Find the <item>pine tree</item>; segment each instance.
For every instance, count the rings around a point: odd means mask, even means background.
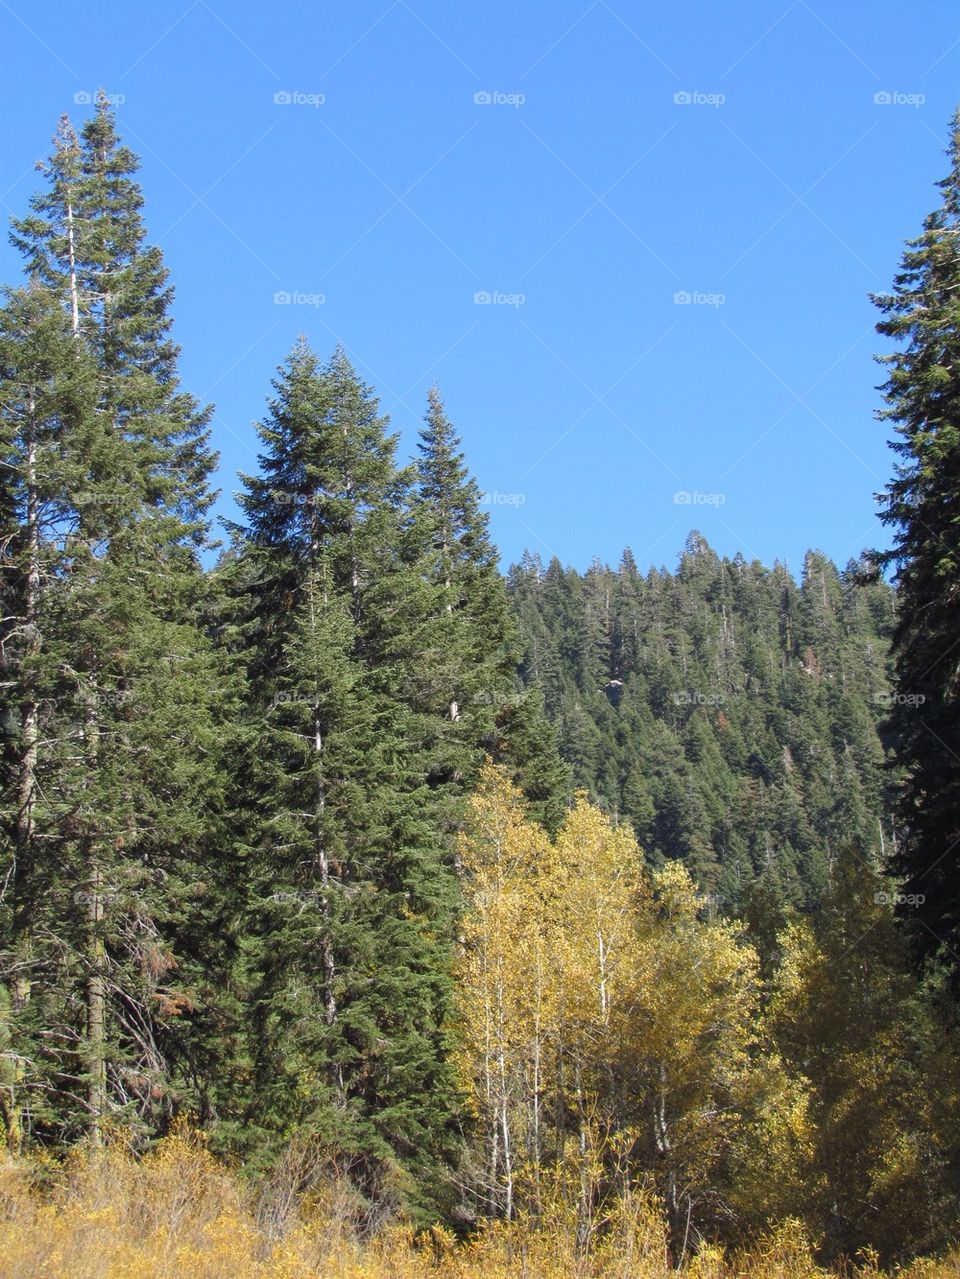
[[[3,822],[10,914],[4,921],[6,999],[11,1019],[10,1038],[17,1061],[6,1097],[4,1117],[8,1142],[16,1148],[24,1137],[24,1108],[36,1104],[29,1091],[39,1082],[43,1018],[32,998],[36,979],[49,961],[38,940],[50,932],[51,860],[42,854],[41,832],[51,817],[40,785],[41,755],[57,737],[50,698],[52,670],[47,652],[51,594],[70,567],[69,534],[70,498],[85,478],[83,443],[95,400],[94,368],[75,338],[54,294],[39,283],[27,290],[10,291],[0,315],[0,445],[3,465],[2,616],[0,655],[7,713],[3,728]]]
[[[900,799],[898,847],[892,866],[903,879],[907,923],[919,958],[941,957],[960,987],[960,762],[954,749],[960,730],[960,664],[957,639],[960,622],[960,385],[955,366],[960,348],[960,112],[952,120],[949,175],[940,183],[941,205],[925,219],[922,235],[908,244],[891,294],[875,299],[883,315],[877,331],[901,344],[899,350],[881,358],[889,370],[882,418],[895,423],[898,438],[892,446],[900,459],[895,478],[888,486],[881,518],[894,529],[893,549],[876,555],[878,564],[895,567],[897,617],[893,638],[897,682],[889,721],[897,759],[906,776]]]
[[[516,654],[515,630],[499,570],[479,487],[467,470],[459,441],[436,385],[429,392],[425,423],[420,433],[416,469],[415,527],[424,571],[434,597],[425,619],[421,647],[423,708],[434,724],[432,777],[435,785],[447,784],[457,796],[475,778],[483,752],[492,748],[498,720],[514,689]]]
[[[359,380],[341,349],[325,368],[302,341],[281,369],[261,434],[260,474],[245,478],[240,503],[247,522],[238,542],[251,694],[252,731],[244,781],[253,834],[249,855],[254,893],[249,912],[253,1074],[247,1117],[253,1134],[272,1150],[295,1133],[311,1135],[350,1161],[356,1183],[366,1194],[416,1210],[432,1204],[452,1142],[452,1088],[445,1043],[455,879],[435,825],[417,716],[410,704],[412,629],[422,611],[422,587],[407,556],[408,476],[394,465],[395,443],[369,389]]]
[[[29,680],[43,670],[45,731],[31,757],[29,713],[19,742],[22,778],[32,771],[45,807],[33,810],[31,838],[44,849],[50,909],[57,912],[41,994],[58,1029],[45,1070],[46,1131],[73,1134],[84,1124],[95,1141],[109,1110],[158,1124],[190,1093],[197,1063],[186,1060],[206,956],[184,954],[177,940],[185,920],[205,910],[194,901],[219,802],[218,760],[224,739],[221,703],[225,682],[204,626],[205,581],[198,555],[208,541],[209,476],[215,463],[204,430],[209,414],[178,388],[177,348],[170,338],[170,292],[160,252],[146,245],[135,159],[120,143],[104,95],[78,139],[65,122],[58,132],[44,190],[32,201],[32,214],[14,222],[13,240],[25,255],[32,290],[53,298],[80,365],[83,411],[56,417],[46,454],[60,460],[39,523],[31,520],[29,441],[13,439],[25,491],[20,502],[21,541],[59,559],[56,573],[40,579],[35,605],[44,612],[39,661],[22,663],[16,700],[30,707]]]
[[[560,826],[572,792],[571,771],[560,756],[556,731],[545,714],[542,690],[537,685],[523,692],[512,694],[510,707],[500,730],[493,754],[493,759],[508,771],[512,781],[524,794],[531,820],[542,824],[549,833],[554,834]]]
[[[596,562],[583,576],[554,562],[543,572],[532,561],[508,573],[508,585],[526,649],[519,673],[529,692],[542,691],[562,757],[579,784],[609,813],[629,816],[651,862],[681,857],[700,885],[723,898],[726,912],[740,913],[748,884],[773,863],[788,900],[797,905],[821,892],[830,859],[845,838],[878,840],[884,800],[877,715],[886,684],[888,586],[842,579],[822,555],[810,554],[802,591],[785,568],[718,558],[698,533],[690,535],[677,574],[653,570],[643,579],[627,553],[616,573]]]
[[[532,815],[555,831],[569,793],[569,780],[557,757],[555,738],[543,715],[542,697],[525,695],[515,678],[520,652],[516,624],[499,570],[497,552],[489,537],[489,515],[482,508],[482,493],[465,465],[459,438],[448,417],[438,387],[432,387],[418,445],[415,532],[419,539],[422,566],[433,595],[419,636],[421,706],[426,713],[431,783],[446,793],[446,824],[459,822],[464,792],[475,781],[483,754],[488,752],[509,768],[531,805]]]

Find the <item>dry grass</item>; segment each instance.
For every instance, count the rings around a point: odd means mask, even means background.
[[[664,1279],[670,1273],[662,1221],[654,1205],[641,1195],[628,1197],[604,1223],[603,1241],[588,1259],[577,1258],[573,1223],[560,1212],[537,1230],[493,1225],[468,1244],[459,1244],[439,1227],[417,1238],[400,1226],[382,1230],[372,1242],[361,1243],[352,1230],[349,1196],[330,1180],[299,1201],[281,1193],[285,1208],[278,1213],[275,1187],[266,1213],[216,1161],[196,1138],[183,1134],[166,1139],[151,1156],[137,1162],[121,1149],[73,1156],[66,1164],[9,1161],[0,1166],[0,1279],[439,1279]],[[720,1250],[706,1249],[689,1264],[690,1279],[825,1279],[827,1273],[815,1265],[801,1225],[788,1221],[746,1255],[725,1257]],[[912,1279],[955,1279],[960,1273],[960,1257],[940,1262],[918,1262],[901,1274]],[[850,1279],[870,1279],[880,1273],[868,1257],[857,1266]]]

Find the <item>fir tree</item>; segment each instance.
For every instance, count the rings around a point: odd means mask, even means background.
[[[960,112],[953,118],[949,175],[940,183],[941,203],[925,220],[922,235],[908,244],[891,294],[875,299],[883,315],[877,330],[900,343],[900,350],[881,358],[889,370],[882,418],[895,423],[898,437],[892,446],[900,459],[895,479],[888,485],[881,519],[894,530],[893,549],[875,556],[879,565],[894,566],[897,591],[897,619],[893,635],[897,688],[891,707],[890,726],[898,762],[906,774],[899,805],[900,831],[892,869],[903,878],[906,920],[919,958],[942,957],[960,985],[960,759],[953,750],[960,731],[960,699],[958,649],[960,578],[960,385],[954,368],[960,347]]]
[[[492,748],[498,721],[514,687],[514,671],[517,657],[515,631],[499,570],[479,487],[467,470],[458,436],[447,415],[437,386],[430,389],[425,422],[419,436],[416,475],[415,531],[424,574],[433,594],[422,629],[420,649],[422,656],[420,702],[431,722],[432,776],[435,785],[446,785],[456,798],[475,779],[484,750]]]
[[[11,291],[0,314],[0,441],[3,468],[2,595],[3,603],[0,648],[7,713],[3,727],[3,822],[10,912],[4,920],[5,970],[11,1042],[16,1062],[4,1114],[8,1142],[19,1147],[30,1110],[37,1110],[34,1089],[45,1072],[40,1064],[44,1013],[33,999],[35,981],[49,963],[38,938],[50,935],[49,899],[53,883],[51,859],[42,853],[44,828],[52,817],[40,783],[46,755],[63,730],[52,725],[51,680],[54,674],[48,654],[51,592],[57,590],[71,564],[69,540],[77,490],[85,481],[84,448],[96,395],[93,366],[76,340],[55,295],[39,283],[27,290]]]
[[[489,537],[489,515],[482,509],[482,495],[465,464],[460,442],[436,387],[432,387],[418,445],[416,519],[426,577],[434,596],[420,636],[422,706],[429,717],[430,780],[448,794],[447,823],[458,824],[464,791],[473,784],[486,751],[511,769],[514,781],[521,787],[535,817],[555,831],[570,793],[569,779],[557,756],[555,737],[543,714],[542,696],[527,697],[516,683],[516,667],[520,654],[516,624],[498,567],[498,554]]]
[[[14,241],[25,255],[33,290],[53,299],[75,352],[83,410],[54,417],[46,456],[59,459],[38,523],[31,518],[30,442],[13,437],[14,465],[27,483],[19,507],[25,545],[60,557],[56,572],[39,581],[33,606],[44,613],[39,661],[21,665],[16,700],[39,705],[28,683],[42,679],[45,729],[31,760],[29,713],[20,740],[21,777],[32,771],[45,811],[33,810],[32,839],[41,841],[50,879],[49,906],[59,914],[45,971],[43,997],[60,1027],[44,1068],[49,1130],[72,1134],[84,1123],[96,1140],[108,1110],[119,1109],[156,1124],[180,1102],[189,1065],[168,1055],[183,1039],[165,1028],[195,1011],[204,957],[182,954],[177,939],[209,840],[219,801],[223,676],[204,628],[205,579],[198,557],[207,540],[208,477],[215,463],[204,432],[208,413],[179,389],[165,269],[159,251],[147,246],[134,158],[119,142],[105,97],[100,94],[95,115],[78,138],[65,123],[58,132],[44,190],[32,201],[32,214],[14,223]],[[63,340],[51,329],[49,358]]]
[[[360,1189],[381,1200],[393,1196],[414,1210],[436,1195],[452,1139],[452,1092],[445,1041],[455,880],[435,825],[416,713],[409,704],[411,619],[419,598],[407,554],[407,476],[394,465],[394,441],[373,397],[339,350],[325,368],[302,341],[281,369],[262,435],[261,474],[246,478],[240,501],[247,522],[239,540],[252,706],[258,718],[251,740],[245,785],[254,822],[250,857],[254,895],[250,904],[253,1089],[247,1119],[269,1148],[298,1132],[309,1133],[348,1159]]]
[[[519,670],[528,692],[542,691],[562,756],[575,778],[610,814],[629,817],[651,862],[681,857],[703,886],[722,899],[725,912],[742,912],[751,881],[773,866],[784,907],[817,900],[840,843],[854,837],[878,843],[884,794],[877,714],[888,687],[886,665],[890,588],[842,578],[824,556],[811,554],[801,589],[784,568],[719,558],[698,533],[690,535],[676,574],[653,570],[643,579],[627,553],[616,572],[596,562],[583,576],[554,562],[544,571],[531,559],[510,571],[507,581],[526,649]]]

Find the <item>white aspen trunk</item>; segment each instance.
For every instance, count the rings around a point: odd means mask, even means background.
[[[609,952],[609,947],[605,942],[598,908],[597,934],[598,956],[598,989],[601,1021],[605,1026],[609,1020],[609,1004],[607,980],[607,960]]]
[[[512,1157],[506,1065],[505,1054],[501,1046],[499,1057],[501,1092],[500,1124],[503,1156],[505,1194],[504,1212],[507,1222],[513,1219],[514,1192],[514,1181]]]
[[[498,1025],[497,1062],[499,1077],[499,1123],[504,1175],[504,1188],[505,1194],[504,1211],[507,1222],[512,1220],[514,1203],[514,1181],[509,1110],[509,1087],[506,1057],[505,986],[502,957],[497,962],[497,991]]]
[[[489,934],[489,917],[487,917],[482,962],[484,996],[483,1000],[484,1014],[484,1046],[483,1065],[486,1130],[485,1134],[488,1160],[487,1185],[487,1198],[489,1211],[492,1216],[497,1210],[496,1193],[499,1159],[499,1131],[497,1119],[498,1110],[495,1091],[494,1064],[493,992],[491,988],[488,938]]]
[[[581,1064],[578,1059],[576,1066],[576,1087],[579,1131],[578,1136],[580,1165],[579,1174],[580,1187],[577,1210],[576,1247],[578,1256],[585,1256],[589,1251],[592,1238],[592,1197],[591,1172],[588,1161],[589,1150],[587,1136],[587,1126],[581,1075]]]
[[[532,1105],[531,1110],[531,1160],[536,1184],[539,1192],[541,1152],[540,1124],[541,1120],[542,1064],[543,966],[542,952],[538,944],[537,953],[535,1001],[534,1000]]]
[[[672,1140],[666,1112],[666,1068],[662,1063],[659,1069],[660,1088],[653,1105],[655,1145],[664,1165],[664,1198],[672,1234],[675,1241],[679,1230],[679,1204],[677,1190],[676,1172],[672,1160]]]

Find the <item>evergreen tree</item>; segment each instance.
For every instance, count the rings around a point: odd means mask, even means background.
[[[888,486],[882,518],[895,532],[892,550],[876,555],[878,564],[895,567],[897,618],[893,638],[897,687],[891,706],[890,725],[898,763],[906,774],[899,805],[900,829],[892,868],[903,878],[907,921],[918,957],[942,957],[960,986],[960,762],[954,748],[960,729],[958,637],[960,618],[960,385],[954,368],[960,347],[960,112],[952,120],[949,175],[940,183],[941,203],[925,220],[922,235],[908,244],[891,294],[876,298],[883,316],[877,330],[900,343],[900,350],[881,358],[889,370],[882,418],[895,423],[898,438],[892,446],[901,460],[895,478]]]
[[[30,875],[41,847],[48,890],[44,903],[54,915],[37,995],[56,1030],[39,1062],[38,1094],[46,1098],[33,1129],[69,1136],[84,1125],[96,1140],[108,1111],[128,1112],[154,1124],[195,1093],[195,1066],[186,1061],[190,1031],[171,1030],[175,1022],[188,1023],[201,998],[216,987],[202,953],[190,955],[179,946],[180,928],[203,908],[195,904],[196,884],[216,878],[216,867],[198,870],[210,847],[219,803],[224,679],[204,625],[206,585],[198,554],[207,543],[208,477],[214,466],[204,427],[209,414],[179,388],[165,271],[159,251],[146,245],[135,159],[120,143],[104,95],[79,139],[65,123],[58,132],[44,190],[34,199],[30,216],[14,222],[14,241],[27,259],[34,308],[42,294],[63,317],[43,324],[49,345],[39,358],[72,365],[69,412],[56,412],[30,435],[7,429],[12,468],[21,487],[17,500],[24,609],[43,617],[15,670],[13,697],[21,708],[17,774],[35,798],[8,792],[7,806],[35,851],[20,863]],[[28,325],[20,351],[7,347],[14,365],[37,359]],[[34,570],[43,559],[57,564],[45,575]],[[19,386],[14,383],[11,413],[18,414]]]
[[[516,623],[498,567],[498,554],[489,537],[489,515],[482,509],[482,493],[466,467],[460,443],[437,388],[432,387],[418,445],[415,520],[424,572],[434,595],[419,635],[421,707],[426,710],[431,783],[440,790],[445,824],[455,826],[461,821],[464,792],[474,784],[483,755],[489,752],[509,769],[531,806],[531,813],[555,831],[570,793],[569,778],[557,757],[556,739],[543,713],[542,696],[527,697],[517,682],[516,668],[520,653]]]
[[[509,772],[511,780],[523,793],[531,820],[542,824],[551,835],[557,831],[565,813],[572,790],[570,769],[559,756],[557,734],[545,715],[542,691],[536,685],[527,691],[512,694],[508,713],[499,735],[493,755],[494,760]]]
[[[30,289],[10,292],[0,315],[0,444],[3,467],[2,598],[3,602],[0,653],[7,710],[3,726],[3,825],[9,913],[3,919],[5,1004],[11,1017],[10,1040],[17,1062],[7,1091],[4,1118],[8,1143],[18,1148],[37,1100],[32,1091],[44,1074],[40,1064],[45,1007],[38,1009],[33,987],[46,965],[39,939],[50,932],[51,859],[42,854],[41,830],[50,817],[41,787],[41,741],[46,754],[61,730],[52,726],[51,681],[53,673],[47,652],[51,594],[69,567],[70,498],[85,479],[83,445],[95,400],[94,369],[74,337],[55,295],[39,283]]]
[[[821,554],[809,554],[800,588],[784,567],[720,559],[696,532],[689,537],[676,574],[656,570],[641,578],[629,553],[615,572],[596,562],[583,576],[553,561],[545,571],[531,558],[508,573],[508,586],[525,645],[519,673],[529,692],[544,691],[545,707],[572,776],[611,816],[627,815],[652,863],[678,857],[727,912],[742,913],[754,879],[776,869],[770,881],[784,896],[779,908],[816,901],[841,842],[854,838],[878,843],[884,802],[883,747],[877,731],[878,713],[887,695],[887,637],[891,592],[884,583],[867,584],[860,573],[843,578]]]
[[[452,1085],[445,1058],[454,875],[434,822],[418,716],[409,703],[414,617],[423,607],[406,555],[407,478],[394,464],[395,443],[373,397],[339,349],[325,368],[302,341],[281,369],[261,436],[260,474],[246,478],[240,503],[247,522],[239,546],[253,714],[245,780],[252,830],[249,968],[253,1004],[248,1139],[272,1146],[296,1133],[311,1134],[346,1160],[359,1187],[370,1196],[415,1208],[431,1204],[452,1140]]]
[[[517,655],[514,625],[497,563],[497,553],[489,538],[487,513],[482,509],[482,494],[466,467],[459,440],[446,412],[437,386],[429,391],[427,412],[418,443],[415,519],[426,578],[433,590],[433,602],[425,619],[422,644],[423,706],[435,726],[433,778],[436,785],[447,784],[456,798],[476,776],[484,750],[492,749],[498,723],[511,701]]]

